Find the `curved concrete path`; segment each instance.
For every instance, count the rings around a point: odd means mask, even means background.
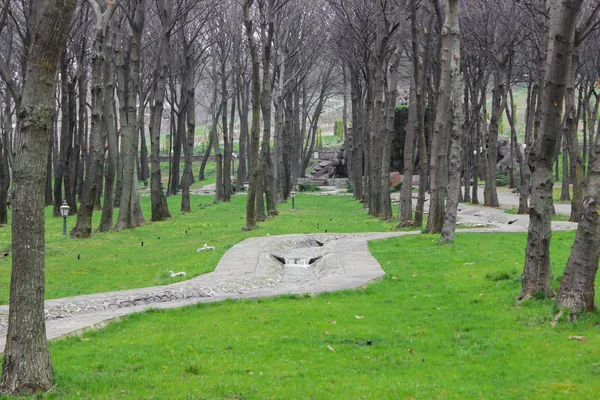
[[[123,316],[151,308],[175,308],[202,302],[214,302],[222,300],[267,297],[289,294],[304,294],[358,288],[382,277],[386,274],[368,250],[367,241],[421,233],[416,232],[399,232],[352,234],[301,234],[253,238],[245,240],[229,249],[224,255],[213,272],[185,281],[163,286],[87,295],[45,301],[47,338],[52,339],[100,327]],[[503,210],[460,204],[458,224],[470,229],[461,229],[461,232],[527,232],[528,216],[508,215]],[[4,351],[8,311],[8,306],[0,306],[0,351]],[[553,222],[553,230],[575,229],[577,225],[569,222]],[[508,195],[504,193],[501,197],[506,204]]]
[[[214,302],[229,299],[257,298],[291,294],[303,294],[357,288],[384,276],[384,272],[368,250],[367,241],[420,233],[416,232],[391,233],[343,234],[320,234],[269,236],[247,239],[228,250],[219,262],[214,272],[170,285],[49,300],[45,301],[47,338],[51,339],[100,327],[125,315],[151,308],[175,308],[202,302]],[[4,351],[8,310],[8,306],[0,306],[0,351]],[[274,257],[284,258],[288,253],[295,260],[319,258],[313,265],[283,264]]]

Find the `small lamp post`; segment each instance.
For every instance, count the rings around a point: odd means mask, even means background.
[[[290,209],[295,210],[295,201],[296,193],[295,191],[291,191],[290,194],[290,196],[292,200],[292,208]]]
[[[70,208],[66,201],[63,201],[63,203],[60,207],[60,211],[61,215],[63,218],[63,228],[62,235],[66,237],[67,234],[66,229],[67,224],[66,223]]]

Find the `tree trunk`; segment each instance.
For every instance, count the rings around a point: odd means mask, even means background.
[[[155,80],[152,95],[150,123],[151,153],[151,206],[152,212],[151,221],[155,222],[165,220],[171,217],[162,185],[161,179],[160,156],[160,132],[166,89],[166,81],[168,69],[168,58],[171,28],[171,20],[173,9],[173,0],[165,0],[164,4],[161,11],[162,35],[158,43],[156,54]]]
[[[504,112],[505,102],[505,89],[506,91],[505,77],[506,61],[503,60],[497,68],[494,74],[494,85],[492,91],[492,105],[491,116],[488,131],[487,156],[487,173],[485,185],[484,205],[491,207],[499,207],[496,183],[498,144],[498,136],[499,122]]]
[[[187,81],[185,85],[187,90],[186,95],[187,97],[185,101],[187,107],[185,111],[187,126],[187,136],[184,145],[184,151],[185,161],[182,181],[181,185],[182,195],[181,212],[191,213],[190,196],[190,187],[193,178],[192,165],[192,159],[195,140],[196,119],[195,106],[195,71],[194,58],[189,48],[190,44],[184,41],[186,68],[186,72],[185,77]]]
[[[3,363],[1,388],[4,393],[16,395],[44,392],[51,388],[53,371],[46,338],[44,306],[45,234],[44,202],[47,157],[50,151],[52,136],[51,130],[56,78],[59,59],[64,50],[76,2],[72,0],[47,0],[33,3],[35,15],[35,32],[28,56],[29,60],[25,74],[21,107],[18,114],[21,122],[15,138],[15,162],[13,187],[12,236],[12,271],[10,289],[10,305]]]
[[[555,9],[551,11],[550,30],[550,38],[553,46],[548,45],[547,64],[547,73],[544,80],[545,84],[542,93],[542,115],[540,129],[530,156],[530,163],[533,181],[525,265],[522,277],[522,288],[518,299],[524,299],[538,294],[555,295],[550,283],[550,263],[551,219],[553,211],[552,191],[553,183],[552,167],[560,128],[561,117],[573,46],[576,26],[581,8],[582,0],[560,0],[554,5]]]
[[[107,40],[105,48],[104,79],[104,99],[103,101],[106,135],[108,146],[108,163],[106,168],[106,172],[104,190],[104,205],[100,224],[98,230],[101,231],[108,231],[113,229],[114,199],[116,175],[118,159],[118,149],[117,136],[114,111],[114,100],[115,100],[112,62],[113,54],[112,38]]]
[[[394,126],[396,103],[398,80],[399,79],[398,72],[401,56],[403,49],[402,43],[398,40],[396,51],[388,68],[387,87],[385,91],[385,104],[384,127],[382,140],[380,166],[381,170],[380,181],[380,186],[381,194],[380,203],[381,219],[390,221],[393,217],[389,181],[391,153],[392,144],[395,133]],[[404,6],[399,9],[405,10]],[[398,35],[403,38],[403,34]],[[410,186],[412,189],[412,182]]]
[[[600,144],[596,144],[594,160],[590,167],[588,174],[588,186],[582,202],[579,222],[573,246],[560,285],[556,301],[558,307],[568,309],[573,313],[579,313],[583,311],[595,311],[595,281],[600,255],[600,216],[598,210],[600,199]]]
[[[264,191],[267,208],[267,212],[269,216],[277,216],[278,212],[275,205],[275,197],[273,192],[271,183],[274,178],[270,164],[270,153],[272,106],[271,71],[272,50],[272,46],[274,27],[274,0],[269,0],[266,5],[266,12],[265,18],[266,26],[261,31],[261,36],[263,41],[262,58],[263,65],[262,90],[260,97],[260,104],[263,117],[263,132],[261,152],[259,163],[259,175],[258,180],[262,185],[263,190],[256,194],[261,197]],[[265,219],[264,210],[257,198],[257,219],[261,220]],[[261,6],[261,14],[265,11]]]
[[[518,142],[517,131],[515,123],[516,116],[514,110],[514,102],[512,88],[509,92],[510,102],[505,108],[506,116],[510,126],[513,146],[512,150],[514,151],[519,166],[520,182],[521,180],[520,189],[525,193],[520,193],[519,198],[518,214],[525,214],[528,206],[527,202],[528,196],[528,182],[529,178],[528,173],[528,167],[525,158]],[[525,180],[525,185],[522,184]]]
[[[572,54],[570,71],[566,91],[565,98],[564,137],[566,141],[569,154],[570,180],[572,184],[573,195],[571,203],[571,212],[569,220],[573,222],[579,222],[581,211],[583,193],[584,175],[581,153],[577,133],[578,129],[579,118],[575,102],[575,82],[579,60],[577,47],[575,47]],[[586,138],[585,132],[583,133],[584,139]]]
[[[116,49],[116,58],[118,85],[120,123],[121,127],[121,152],[122,168],[120,174],[123,178],[119,195],[119,213],[115,229],[128,229],[138,226],[144,218],[136,208],[139,201],[139,195],[137,188],[136,162],[137,158],[137,129],[138,113],[137,102],[140,83],[140,62],[142,33],[145,20],[145,0],[136,0],[135,12],[133,18],[129,19],[132,33],[130,37],[123,38],[123,44]],[[140,111],[143,117],[143,107]]]
[[[464,92],[460,68],[460,33],[458,0],[448,0],[446,10],[446,15],[449,31],[450,29],[450,65],[452,122],[450,153],[448,171],[448,188],[445,213],[440,239],[440,243],[448,243],[453,241],[455,235],[458,204],[461,184],[461,146],[464,127],[464,120],[463,105],[462,101]]]
[[[423,110],[420,107],[420,102],[422,97],[423,83],[421,79],[422,73],[422,65],[420,57],[416,56],[412,58],[412,68],[409,107],[409,111],[404,148],[404,166],[403,183],[400,194],[398,221],[398,227],[411,227],[413,223],[412,194],[412,186],[415,158],[414,156],[416,140],[420,135],[422,127],[422,115],[417,114]],[[421,55],[420,44],[420,33],[418,17],[418,4],[417,0],[410,1],[412,55]]]
[[[250,170],[251,172],[247,198],[246,211],[246,221],[245,230],[251,230],[256,228],[256,212],[255,205],[259,173],[258,164],[258,160],[260,133],[260,65],[257,46],[254,36],[253,22],[250,16],[250,8],[255,0],[244,0],[243,6],[244,18],[244,24],[252,61],[252,116],[251,139],[251,157]]]
[[[246,145],[249,136],[248,117],[248,93],[243,80],[239,74],[237,78],[237,92],[239,97],[238,102],[238,115],[240,122],[239,149],[238,158],[239,156],[237,176],[237,183],[238,191],[243,186],[247,179],[247,159],[246,154],[247,152]]]
[[[83,193],[75,227],[70,232],[71,238],[87,238],[91,236],[92,215],[96,204],[100,181],[99,176],[103,168],[103,159],[104,145],[102,141],[102,131],[105,127],[103,122],[104,100],[103,92],[104,88],[103,77],[105,58],[104,48],[107,34],[108,21],[106,11],[102,12],[97,4],[98,9],[94,8],[96,19],[96,25],[92,53],[92,75],[91,92],[92,104],[91,127],[88,154],[85,171],[85,179],[83,183]]]
[[[431,174],[431,183],[429,213],[427,228],[427,233],[440,233],[443,225],[445,209],[446,191],[446,174],[448,138],[447,128],[450,116],[451,102],[451,31],[452,27],[451,22],[451,13],[446,13],[446,17],[444,23],[441,34],[441,72],[440,83],[437,98],[437,105],[436,116],[432,141],[430,166]],[[451,6],[458,0],[447,0],[447,7]]]

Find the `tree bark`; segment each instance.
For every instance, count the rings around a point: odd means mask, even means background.
[[[552,169],[560,127],[561,115],[574,41],[575,29],[583,0],[557,0],[551,9],[550,32],[547,59],[547,72],[545,76],[541,107],[542,116],[540,128],[530,156],[530,164],[533,182],[525,265],[522,277],[522,288],[518,299],[524,299],[540,294],[554,296],[554,291],[550,284],[551,271],[550,266],[551,217],[553,212],[552,190],[553,184]]]
[[[461,77],[460,64],[460,33],[458,0],[448,0],[446,10],[446,16],[450,33],[450,78],[451,80],[452,114],[451,144],[448,171],[448,188],[445,213],[440,239],[440,243],[449,243],[453,241],[455,235],[458,204],[461,184],[461,147],[464,125],[463,103],[462,102],[464,90]]]
[[[105,59],[105,47],[108,34],[108,27],[110,20],[120,1],[114,1],[107,6],[99,0],[88,0],[96,18],[95,33],[92,52],[92,77],[91,90],[92,104],[91,127],[88,156],[86,165],[81,204],[78,212],[76,225],[70,232],[71,238],[87,238],[91,236],[92,215],[97,203],[97,197],[102,181],[103,162],[104,144],[102,140],[102,131],[106,129],[104,118],[104,83],[103,79]]]
[[[451,28],[452,26],[451,13],[446,13],[446,15],[441,34],[441,70],[440,83],[437,98],[437,109],[431,148],[431,158],[430,162],[431,178],[431,183],[429,213],[427,228],[427,233],[440,233],[443,225],[445,209],[446,191],[446,170],[448,143],[448,135],[447,130],[451,104]],[[451,7],[458,0],[447,0],[447,7]]]
[[[138,211],[139,197],[137,186],[136,162],[137,158],[137,129],[138,113],[137,102],[140,83],[140,65],[142,33],[145,21],[145,0],[136,0],[134,15],[129,18],[131,34],[123,38],[121,46],[117,46],[116,57],[118,85],[120,124],[122,169],[120,173],[122,180],[121,191],[116,193],[119,197],[119,212],[115,229],[130,229],[140,225],[143,220],[142,211]]]
[[[558,307],[567,309],[574,313],[585,311],[595,311],[595,281],[600,255],[600,215],[598,211],[598,206],[600,202],[600,144],[595,144],[595,156],[588,173],[588,185],[585,191],[580,213],[580,218],[574,242],[560,285],[556,301]]]
[[[50,151],[52,136],[52,118],[56,80],[59,59],[64,50],[76,2],[72,0],[40,0],[32,4],[36,13],[32,45],[29,50],[27,68],[24,78],[23,95],[19,112],[20,126],[15,138],[15,156],[13,189],[12,232],[12,271],[10,289],[10,306],[8,320],[8,329],[4,354],[1,387],[3,392],[16,395],[47,391],[51,388],[53,371],[46,338],[44,306],[45,234],[44,202],[47,157]]]
[[[112,63],[113,53],[113,48],[112,37],[106,41],[106,45],[104,50],[105,54],[104,72],[103,76],[104,82],[103,101],[105,125],[106,132],[105,136],[108,144],[108,163],[106,167],[104,190],[104,202],[100,224],[98,230],[102,232],[112,230],[113,224],[115,184],[118,159],[118,148],[116,126],[115,127],[114,103],[115,98],[114,89],[114,83]]]
[[[151,151],[151,208],[152,212],[151,221],[155,222],[165,220],[171,217],[163,190],[161,180],[160,155],[160,131],[165,98],[168,61],[169,46],[171,34],[171,25],[173,9],[173,0],[166,0],[160,11],[162,27],[162,34],[157,46],[156,56],[155,79],[152,94],[150,125]]]
[[[251,147],[250,152],[251,156],[250,171],[250,181],[248,191],[246,209],[246,221],[245,230],[251,230],[256,228],[256,212],[255,205],[259,172],[258,163],[260,132],[260,65],[257,46],[254,36],[253,22],[250,16],[250,8],[255,0],[244,0],[243,6],[244,18],[244,24],[252,61],[252,114],[251,137]]]

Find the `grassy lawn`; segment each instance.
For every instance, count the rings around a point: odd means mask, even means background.
[[[294,399],[523,398],[596,398],[600,385],[599,314],[589,315],[574,324],[563,323],[551,329],[550,321],[555,310],[550,300],[539,300],[519,305],[514,301],[519,289],[525,234],[477,234],[459,233],[454,247],[437,247],[437,237],[426,236],[398,238],[371,243],[371,250],[386,270],[387,278],[364,289],[313,296],[292,296],[252,301],[235,301],[133,315],[102,330],[51,343],[51,349],[56,375],[56,391],[41,397],[51,399]],[[573,232],[555,234],[552,244],[554,272],[560,275],[573,239]],[[581,341],[568,338],[573,335],[585,337]]]
[[[206,304],[168,311],[154,311],[132,315],[101,330],[51,343],[56,389],[37,398],[50,399],[357,399],[503,398],[596,399],[600,388],[600,314],[586,315],[574,324],[562,322],[553,328],[549,325],[555,310],[551,299],[517,304],[526,238],[525,234],[484,234],[458,233],[454,246],[437,246],[438,236],[422,235],[371,242],[370,249],[387,273],[386,278],[363,289],[312,296],[284,296],[279,298]],[[65,270],[53,271],[54,286],[71,278],[93,291],[106,284],[108,270],[120,273],[111,285],[143,286],[167,269],[191,271],[201,264],[195,275],[212,269],[225,249],[248,236],[297,232],[350,232],[391,230],[394,225],[369,218],[359,204],[347,197],[299,195],[296,202],[298,210],[291,211],[286,203],[279,208],[283,214],[250,233],[240,232],[245,196],[235,196],[232,204],[211,205],[212,197],[193,197],[194,213],[183,215],[177,212],[172,220],[120,233],[99,234],[87,241],[62,240],[58,218],[48,221],[48,275],[62,263]],[[556,232],[552,241],[553,285],[557,286],[573,241],[574,232]],[[217,251],[205,255],[194,251],[205,243],[218,245]],[[73,277],[69,269],[83,268],[84,261],[97,266]],[[2,287],[10,263],[2,260]],[[180,199],[170,197],[172,212]],[[107,261],[96,263],[95,258],[104,255]]]
[[[62,237],[62,218],[51,218],[52,210],[49,206],[46,210],[46,241],[47,245],[46,262],[46,298],[50,299],[92,293],[127,289],[172,283],[182,278],[168,278],[168,270],[185,271],[189,278],[212,271],[225,251],[235,244],[249,237],[290,233],[386,231],[394,229],[394,224],[368,217],[361,204],[347,197],[317,196],[300,194],[296,199],[297,211],[291,211],[289,202],[280,206],[281,217],[260,225],[260,229],[250,232],[242,232],[241,227],[245,225],[245,195],[233,196],[233,202],[214,205],[212,196],[192,196],[192,214],[180,213],[181,196],[169,196],[168,201],[173,218],[163,223],[149,223],[137,229],[118,232],[94,233],[90,240],[73,240]],[[0,304],[7,304],[9,291],[11,256],[0,259]],[[0,252],[10,251],[11,241],[10,225],[0,228]],[[150,219],[150,198],[144,195],[141,200],[146,220]],[[196,253],[205,244],[217,246],[215,251]],[[95,212],[93,227],[98,225],[101,213]],[[72,227],[77,217],[69,217],[67,226]]]

